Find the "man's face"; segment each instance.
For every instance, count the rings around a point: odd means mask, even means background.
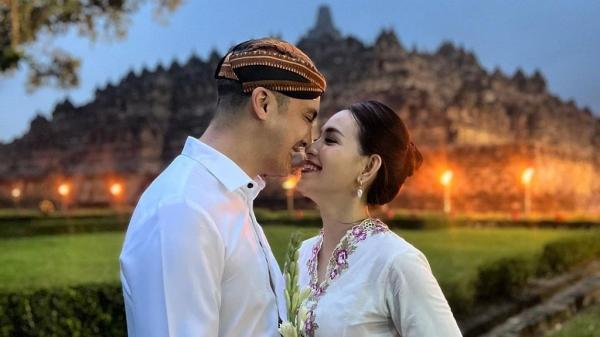
[[[276,176],[285,176],[291,174],[294,169],[299,169],[305,159],[304,149],[311,141],[311,132],[320,107],[320,98],[309,100],[305,100],[292,98],[288,98],[286,104],[282,104],[279,109],[274,127],[274,134],[271,150],[271,165],[269,165],[269,174]]]

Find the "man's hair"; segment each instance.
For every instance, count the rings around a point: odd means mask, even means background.
[[[233,80],[225,79],[217,79],[217,110],[220,111],[236,111],[240,109],[246,105],[249,101],[250,95],[242,93],[242,87],[241,83]]]
[[[249,102],[251,95],[243,93],[241,84],[237,81],[226,79],[217,79],[217,117],[226,119],[235,115],[246,106]],[[289,97],[276,91],[270,91],[275,95],[279,109],[287,110],[287,105],[289,101]]]

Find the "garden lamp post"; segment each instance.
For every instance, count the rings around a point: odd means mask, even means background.
[[[535,171],[533,168],[529,167],[524,170],[521,176],[521,180],[524,186],[524,212],[526,215],[530,213],[531,209],[531,182]]]
[[[453,173],[451,170],[447,170],[441,175],[440,179],[440,183],[444,186],[444,213],[449,214],[451,211],[451,184],[453,177]]]
[[[292,215],[294,211],[294,193],[296,186],[298,182],[298,177],[295,175],[291,175],[286,178],[286,179],[282,184],[283,189],[286,191],[287,209],[290,215]]]
[[[110,184],[109,189],[110,194],[112,198],[112,201],[114,209],[117,214],[117,217],[120,221],[120,218],[122,211],[123,196],[125,189],[122,183],[118,182],[115,182]]]
[[[19,202],[22,195],[22,192],[20,188],[18,187],[14,187],[11,191],[11,195],[13,199],[16,210],[17,209],[19,208]]]
[[[71,186],[67,183],[61,183],[58,188],[58,192],[61,198],[61,209],[66,212],[67,206],[68,197],[71,191]]]

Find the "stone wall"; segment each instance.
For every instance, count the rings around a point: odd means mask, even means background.
[[[372,45],[342,34],[335,26],[329,8],[323,7],[319,11],[316,24],[297,44],[309,54],[328,79],[328,89],[322,99],[320,122],[353,102],[368,99],[380,100],[395,110],[407,125],[415,143],[425,154],[425,165],[404,187],[397,204],[412,208],[440,209],[442,203],[439,181],[440,170],[450,166],[454,171],[453,201],[456,210],[488,210],[518,211],[522,204],[522,187],[518,180],[523,167],[532,166],[537,170],[532,185],[533,208],[549,212],[557,210],[597,210],[600,196],[600,120],[587,109],[570,101],[564,102],[549,92],[543,75],[538,70],[529,76],[519,69],[510,76],[497,69],[489,71],[482,67],[473,53],[446,41],[433,53],[406,48],[393,30],[383,30]],[[193,55],[183,66],[174,61],[170,66],[128,73],[116,84],[108,84],[95,92],[95,100],[76,108],[67,100],[54,107],[51,118],[35,117],[26,135],[8,144],[0,144],[0,206],[10,204],[10,190],[18,185],[32,186],[26,188],[23,202],[53,197],[57,178],[76,181],[81,191],[73,201],[82,205],[102,203],[106,198],[106,180],[119,178],[127,181],[128,202],[135,203],[141,189],[179,153],[187,136],[201,136],[213,116],[216,99],[214,70],[221,56],[214,51],[205,61]],[[283,193],[276,185],[263,193],[266,199],[284,198]]]

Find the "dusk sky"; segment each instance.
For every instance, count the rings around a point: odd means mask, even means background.
[[[480,63],[489,71],[497,66],[510,76],[520,66],[528,76],[536,69],[540,69],[547,81],[550,92],[564,99],[574,99],[579,107],[589,106],[596,115],[600,115],[600,1],[513,0],[409,1],[404,0],[368,1],[325,1],[321,0],[287,1],[264,0],[250,1],[197,1],[187,0],[162,24],[153,19],[152,7],[145,6],[131,18],[127,37],[118,41],[99,40],[94,43],[70,33],[51,42],[81,58],[80,87],[70,90],[43,88],[29,95],[25,89],[26,71],[22,69],[8,76],[0,77],[0,142],[7,142],[26,133],[31,119],[38,113],[50,116],[55,104],[68,96],[76,106],[92,100],[95,88],[104,86],[109,82],[115,84],[132,69],[138,72],[145,66],[151,70],[161,63],[168,66],[174,59],[183,64],[193,52],[204,59],[213,48],[223,53],[233,44],[247,39],[276,34],[291,42],[295,42],[314,25],[319,4],[330,5],[336,26],[345,35],[352,35],[371,45],[382,28],[393,28],[404,46],[409,49],[415,46],[421,51],[434,52],[445,39],[474,52]],[[30,47],[41,53],[44,46],[40,43]]]

